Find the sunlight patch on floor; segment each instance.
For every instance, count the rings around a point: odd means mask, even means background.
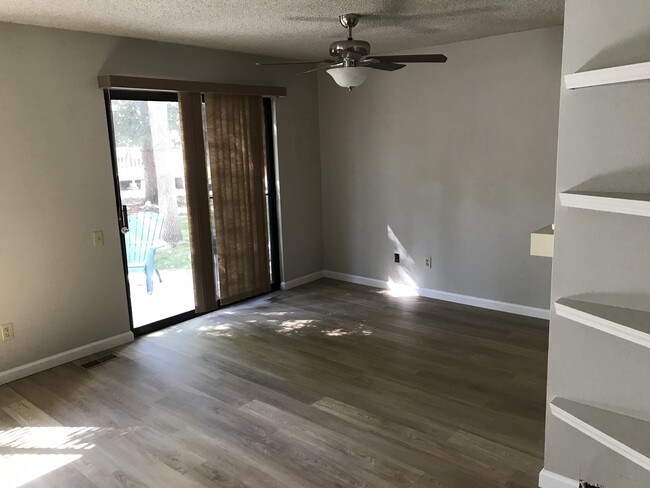
[[[232,337],[232,326],[229,324],[217,324],[215,325],[204,325],[199,327],[198,330],[206,335],[216,337]]]
[[[414,297],[418,295],[417,287],[413,284],[402,284],[396,283],[390,279],[387,281],[388,289],[381,292],[382,293],[392,297]]]
[[[354,336],[360,335],[364,336],[368,336],[372,334],[371,330],[364,329],[364,325],[360,325],[357,329],[352,330],[348,330],[339,328],[335,329],[323,330],[323,333],[327,336],[331,337]]]
[[[2,488],[18,488],[49,473],[81,458],[82,454],[0,454],[0,468]]]
[[[281,333],[290,333],[298,331],[305,328],[314,327],[316,321],[309,319],[303,320],[289,320],[281,322],[277,331]]]
[[[0,448],[33,449],[92,449],[95,445],[85,441],[104,430],[97,427],[69,427],[61,426],[59,427],[18,427],[0,431]]]
[[[0,430],[0,487],[5,488],[17,488],[46,475],[66,465],[82,458],[83,451],[93,449],[96,445],[91,441],[95,437],[113,428],[85,427],[47,426],[49,427],[17,427]]]

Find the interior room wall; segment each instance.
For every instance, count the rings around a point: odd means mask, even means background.
[[[650,83],[640,82],[571,90],[562,87],[560,111],[557,179],[557,193],[572,189],[650,193]],[[552,298],[579,296],[608,304],[650,311],[650,237],[647,218],[562,207],[558,199],[555,216],[556,230],[553,269]],[[558,396],[572,399],[650,421],[650,356],[648,349],[553,314],[551,319],[548,382],[548,401]],[[650,4],[645,0],[566,0],[562,74],[650,61]],[[556,419],[548,412],[546,426],[545,469],[575,480],[581,478],[607,487],[644,488],[650,487],[650,473]]]
[[[320,125],[325,270],[539,309],[549,309],[551,259],[529,256],[529,233],[553,222],[553,215],[562,38],[561,26],[426,48],[411,53],[443,52],[449,59],[445,65],[411,65],[394,73],[372,71],[364,85],[350,92],[337,86],[324,71],[319,75]],[[400,265],[392,262],[395,251],[401,254]],[[432,257],[432,269],[425,268],[425,257]]]
[[[260,57],[185,46],[4,23],[0,27],[0,217],[3,227],[0,249],[0,323],[14,322],[15,340],[0,343],[0,372],[103,339],[129,332],[126,298],[103,92],[97,88],[97,74],[117,74],[246,84],[287,86],[288,96],[276,102],[283,253],[283,280],[290,280],[322,269],[322,242],[317,85],[315,75],[296,77],[294,68],[260,68],[253,64]],[[105,246],[94,249],[91,235],[94,230],[104,231]]]

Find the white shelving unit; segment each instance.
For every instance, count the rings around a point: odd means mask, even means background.
[[[557,418],[603,445],[621,455],[650,472],[650,422],[640,419],[563,398],[556,397],[550,404],[551,413]]]
[[[560,193],[560,199],[562,206],[623,214],[650,217],[650,194],[644,193],[626,193],[604,192],[570,191]]]
[[[554,239],[554,225],[550,225],[531,233],[530,244],[530,254],[533,256],[553,257]]]
[[[552,415],[569,426],[630,461],[650,472],[650,413],[644,408],[644,413],[635,412],[635,416],[623,414],[626,408],[617,408],[617,412],[557,396],[549,404]],[[606,304],[575,297],[560,298],[555,303],[555,310],[557,315],[645,348],[650,348],[650,312],[611,305],[617,303],[616,295],[601,298]],[[644,217],[650,217],[650,193],[636,193],[568,190],[559,194],[560,202],[563,207]],[[632,82],[650,81],[650,61],[564,75],[566,88],[570,90]],[[566,479],[555,479],[548,486],[567,484]],[[645,382],[637,388],[648,388],[649,383]],[[611,405],[616,404],[618,398],[611,398]],[[647,272],[645,268],[639,267],[639,272]],[[639,365],[647,368],[647,363]],[[604,389],[609,385],[603,384]]]
[[[567,89],[575,89],[599,86],[638,81],[650,80],[650,62],[640,63],[588,71],[565,75],[565,84]]]
[[[574,321],[650,349],[650,312],[602,304],[567,298],[561,298],[555,302],[555,309],[557,314]]]

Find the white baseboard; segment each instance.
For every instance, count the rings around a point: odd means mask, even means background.
[[[325,272],[321,271],[316,272],[302,276],[298,278],[281,283],[282,290],[288,290],[307,283],[323,278]]]
[[[0,372],[0,385],[14,381],[60,365],[99,352],[131,342],[135,339],[132,332],[128,332],[82,346],[54,355],[5,371]]]
[[[563,476],[547,470],[543,469],[539,475],[539,484],[538,482],[540,488],[579,488],[579,481]]]
[[[425,288],[416,287],[412,290],[417,295],[434,299],[499,311],[525,316],[549,320],[550,316],[549,310],[505,302],[457,294]],[[386,289],[390,288],[388,282],[359,276],[324,270],[324,277],[368,286]]]

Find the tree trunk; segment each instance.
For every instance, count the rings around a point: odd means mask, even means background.
[[[158,204],[158,188],[156,170],[150,126],[148,104],[146,101],[135,101],[139,106],[140,111],[147,125],[147,130],[144,131],[141,146],[141,155],[143,164],[144,174],[145,196],[143,201],[156,205]]]
[[[167,104],[159,102],[148,102],[148,107],[154,158],[156,165],[156,175],[158,194],[159,213],[164,219],[162,231],[162,239],[171,244],[177,244],[183,240],[180,223],[173,170],[173,166],[170,161],[171,143],[168,121]]]
[[[151,138],[146,138],[143,142],[141,152],[144,168],[145,202],[149,202],[155,205],[158,205],[158,192],[157,175],[152,142]]]

